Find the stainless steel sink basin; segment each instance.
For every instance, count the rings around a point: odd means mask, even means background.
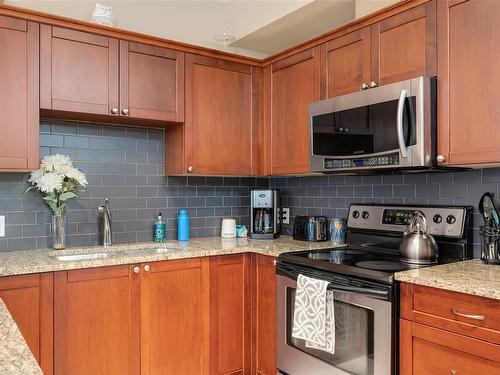
[[[110,257],[112,254],[102,252],[104,253],[98,253],[76,254],[71,254],[65,255],[49,256],[52,258],[56,259],[60,261],[69,261],[88,260],[106,258]]]

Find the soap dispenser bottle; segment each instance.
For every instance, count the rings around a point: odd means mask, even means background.
[[[157,242],[164,242],[166,239],[166,226],[163,220],[162,219],[162,215],[163,214],[159,213],[157,220],[154,225],[154,241]]]

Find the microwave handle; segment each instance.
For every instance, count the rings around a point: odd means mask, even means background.
[[[397,133],[399,146],[401,157],[406,158],[408,157],[408,154],[404,138],[403,131],[403,120],[405,100],[407,95],[407,90],[403,89],[400,94],[398,102],[397,115]]]

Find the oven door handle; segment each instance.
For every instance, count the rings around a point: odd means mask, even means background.
[[[390,299],[389,290],[381,290],[373,289],[358,287],[332,285],[327,288],[334,292],[347,293],[363,295],[367,297],[388,300]]]
[[[397,113],[397,134],[399,147],[402,158],[407,158],[408,154],[403,132],[403,123],[404,109],[405,101],[407,96],[407,92],[404,88],[400,94],[398,102]]]

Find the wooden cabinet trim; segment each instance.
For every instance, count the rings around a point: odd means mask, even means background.
[[[220,69],[228,70],[251,75],[252,71],[252,67],[246,64],[236,62],[228,61],[216,58],[204,56],[199,55],[189,54],[190,58],[190,63],[198,65],[203,65]]]
[[[166,58],[172,59],[176,59],[183,54],[182,52],[165,48],[134,42],[127,42],[129,46],[129,52],[133,52],[155,56],[160,56]]]
[[[126,265],[121,266],[110,266],[93,268],[72,270],[71,272],[68,272],[67,281],[70,282],[77,282],[87,280],[104,279],[108,278],[121,277],[129,277],[129,270],[130,266]]]
[[[3,16],[0,15],[0,27],[14,30],[19,31],[26,32],[27,30],[27,21],[21,19]]]
[[[82,32],[70,29],[53,26],[51,29],[51,36],[55,38],[67,39],[68,40],[81,42],[98,46],[107,47],[109,46],[109,38],[105,36],[102,36],[85,32]]]
[[[41,278],[40,274],[27,274],[29,275],[10,276],[0,277],[0,289],[5,290],[16,289],[21,288],[38,287],[40,284],[40,278]]]
[[[311,49],[300,52],[288,57],[281,60],[277,61],[272,64],[272,73],[282,69],[309,59],[314,58],[320,49],[312,48]]]

